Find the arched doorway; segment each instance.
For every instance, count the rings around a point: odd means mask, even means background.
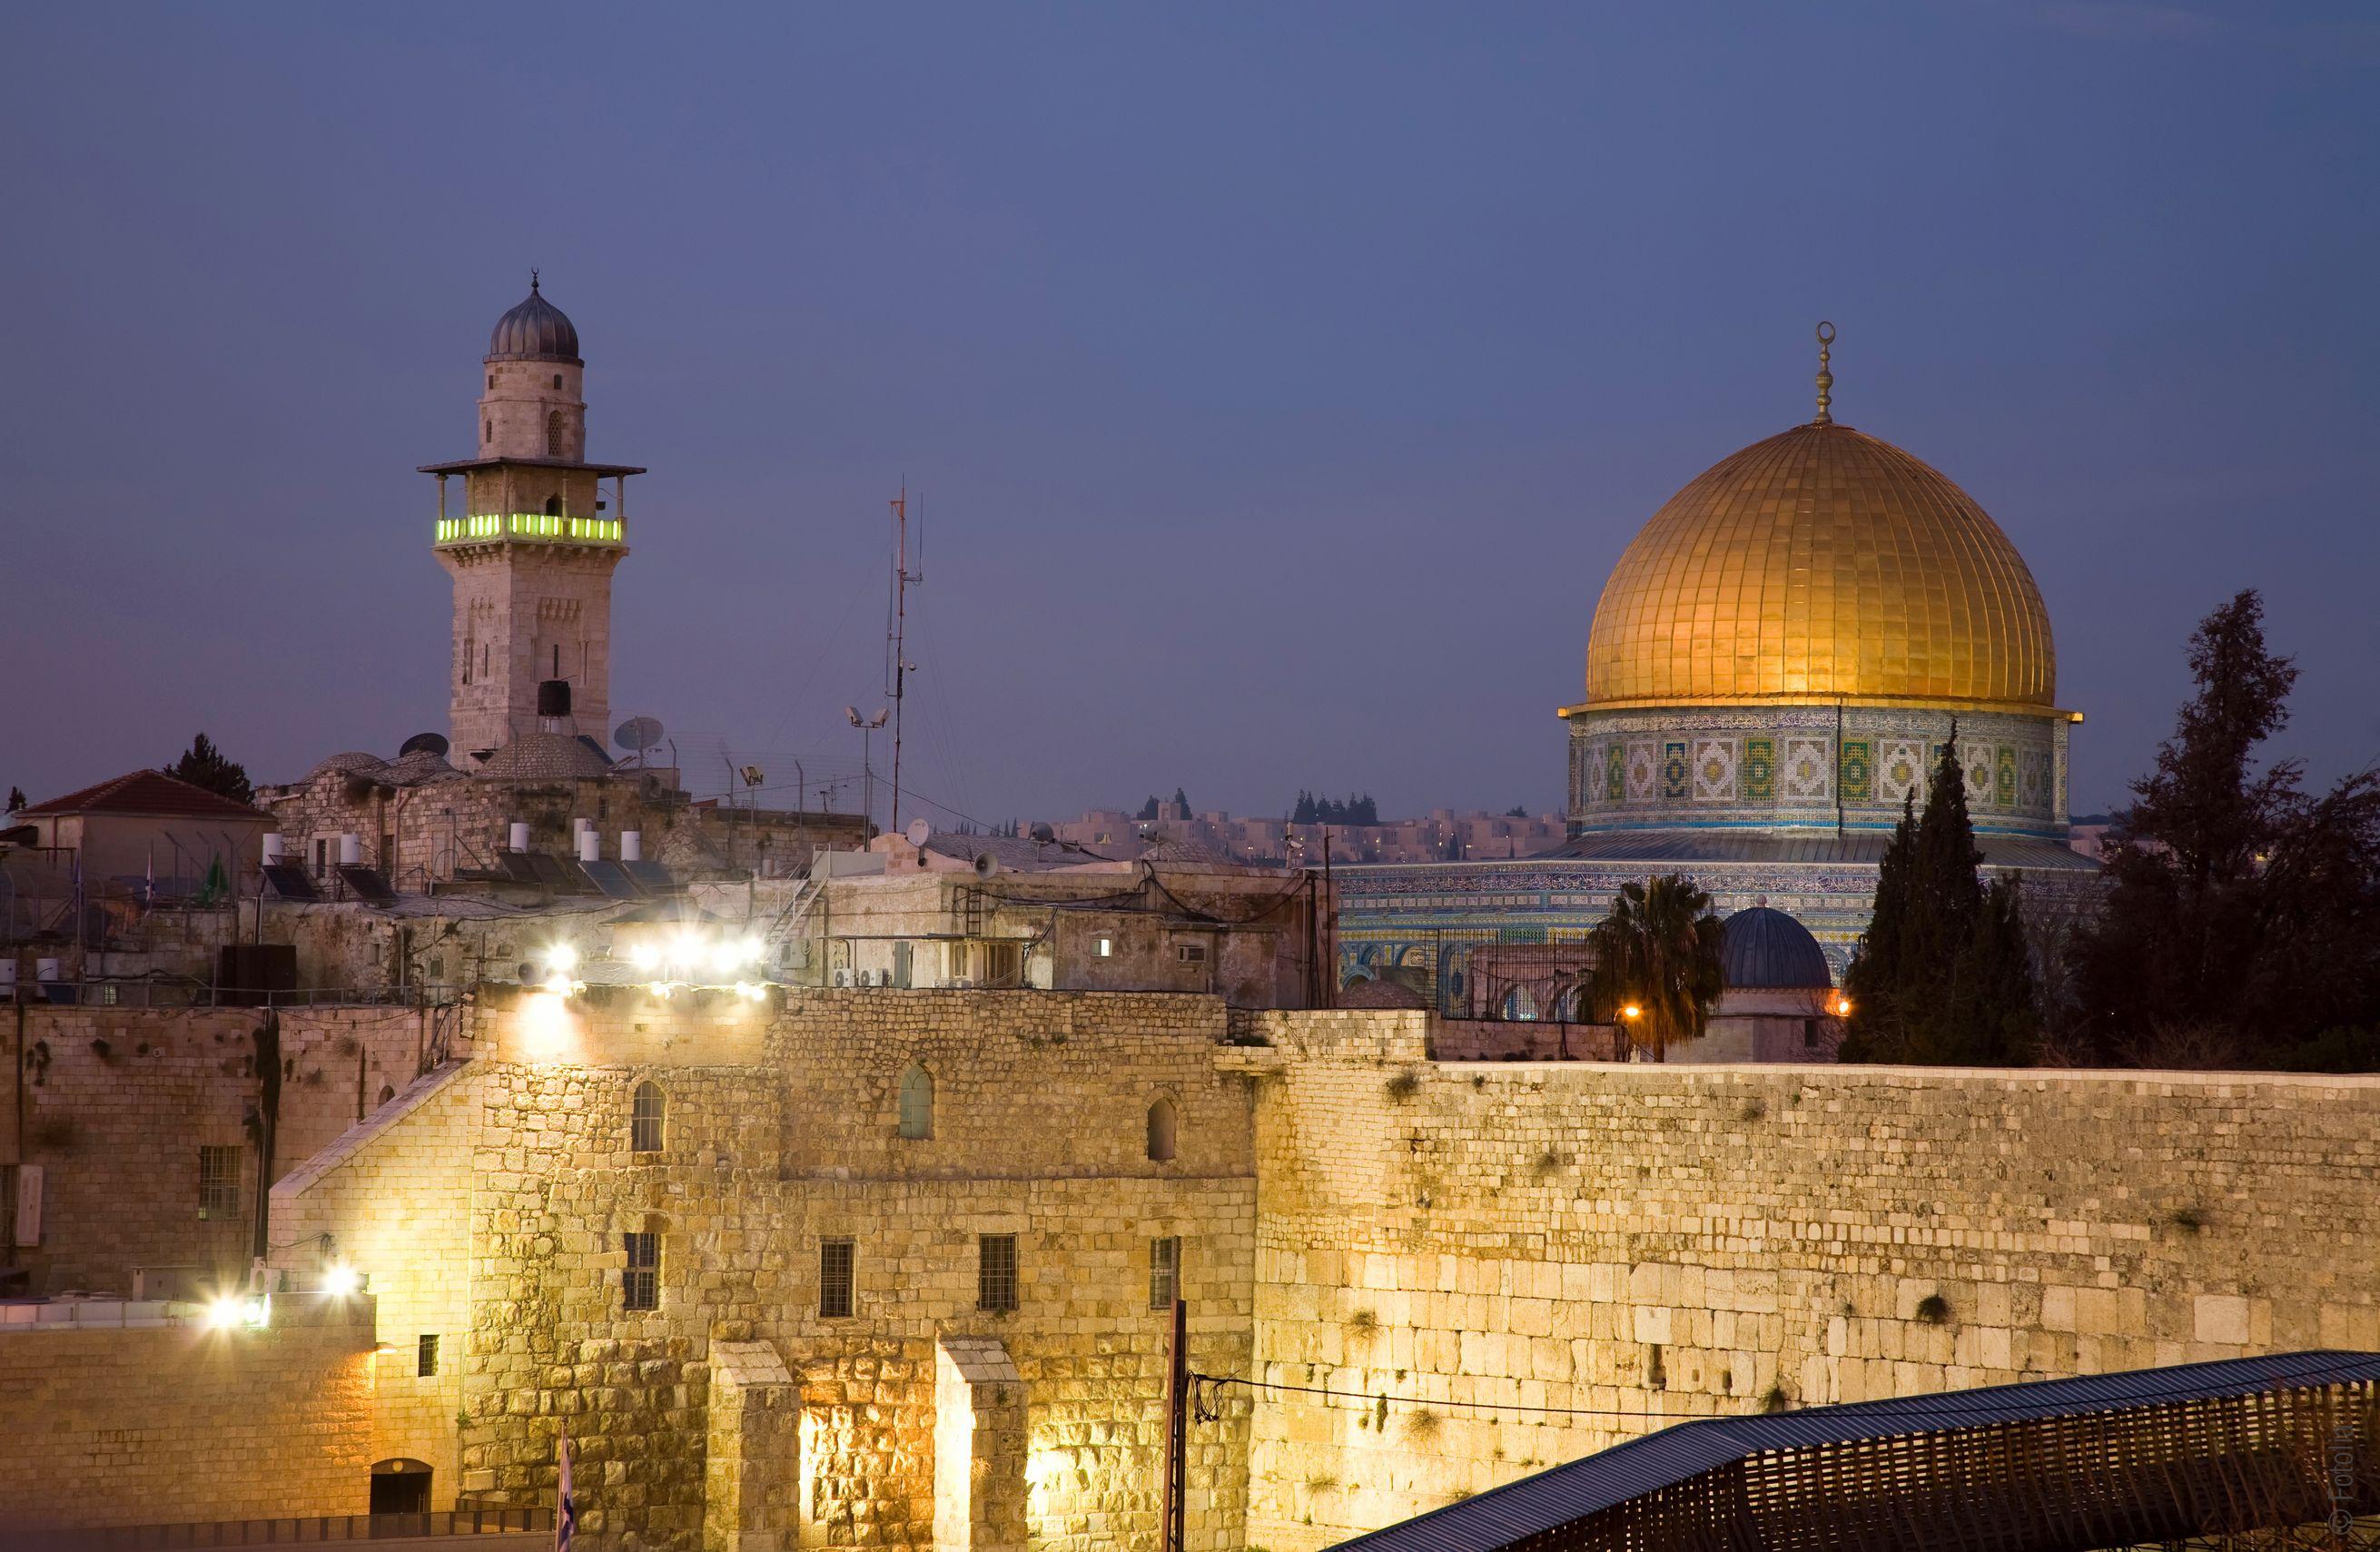
[[[376,1461],[370,1468],[370,1511],[372,1515],[392,1514],[428,1514],[431,1507],[431,1467],[417,1460],[397,1458]]]

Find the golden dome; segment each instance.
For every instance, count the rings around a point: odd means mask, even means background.
[[[1742,450],[1702,474],[1666,503],[1630,543],[1606,584],[1591,626],[1585,709],[1651,703],[1702,705],[1755,700],[1969,701],[2016,709],[2051,708],[2056,663],[2048,617],[2026,564],[1989,515],[1947,478],[1892,444],[1823,420],[1801,426]]]

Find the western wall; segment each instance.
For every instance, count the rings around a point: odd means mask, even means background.
[[[342,1407],[335,1459],[427,1462],[436,1507],[551,1504],[556,1437],[570,1431],[585,1532],[613,1547],[1031,1546],[1076,1552],[1152,1539],[1159,1511],[1167,1317],[1153,1297],[1153,1242],[1178,1240],[1196,1371],[1263,1383],[1200,1388],[1216,1415],[1191,1425],[1189,1544],[1303,1552],[1682,1418],[2313,1346],[2380,1348],[2380,1244],[2368,1231],[2380,1167],[2380,1078],[1428,1061],[1427,1015],[1402,1012],[1239,1013],[1194,995],[887,990],[546,995],[487,988],[469,1045],[281,1181],[273,1192],[275,1261],[302,1278],[324,1248],[369,1275],[379,1323],[363,1407]],[[1016,1237],[1015,1309],[984,1308],[978,1240]],[[54,1414],[0,1401],[0,1427],[105,1431],[122,1401]],[[628,1233],[657,1236],[655,1308],[627,1309]],[[822,1245],[851,1243],[852,1313],[821,1308]],[[903,1136],[903,1076],[931,1075],[929,1135]],[[666,1098],[658,1150],[635,1147],[636,1092],[649,1082]],[[265,1512],[322,1512],[322,1495],[293,1476]],[[124,1518],[120,1506],[68,1494],[62,1523]],[[195,1455],[212,1449],[205,1399],[180,1424]],[[1169,1157],[1155,1158],[1149,1109],[1170,1108]],[[420,1373],[422,1336],[444,1355]]]
[[[1221,1052],[1223,1065],[1256,1076],[1257,1378],[1354,1397],[1274,1392],[1257,1406],[1249,1466],[1249,1538],[1277,1552],[1321,1546],[1689,1416],[1815,1404],[2313,1347],[2380,1349],[2380,1076],[1427,1061],[1422,1014],[1293,1012],[1243,1015],[1270,1048]]]

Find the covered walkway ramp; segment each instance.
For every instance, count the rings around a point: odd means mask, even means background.
[[[2380,1548],[2380,1353],[2309,1352],[1685,1423],[1340,1545],[1365,1552],[2079,1552],[2144,1546]]]

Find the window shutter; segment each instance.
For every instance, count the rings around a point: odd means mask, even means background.
[[[37,1246],[41,1242],[44,1165],[26,1163],[17,1166],[13,1243],[18,1246]]]

